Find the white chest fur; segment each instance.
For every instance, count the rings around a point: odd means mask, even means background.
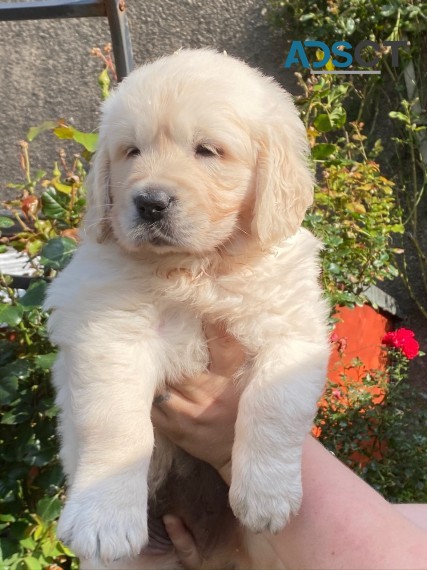
[[[154,441],[150,413],[154,392],[165,382],[176,382],[184,375],[193,375],[205,368],[209,357],[203,332],[203,321],[224,321],[229,332],[239,340],[251,357],[243,378],[246,387],[240,401],[233,451],[230,503],[235,514],[249,529],[278,531],[298,508],[301,500],[300,459],[303,440],[310,426],[324,381],[328,354],[326,323],[327,309],[318,286],[317,239],[302,230],[275,251],[249,259],[235,259],[231,269],[213,274],[207,269],[185,266],[168,273],[157,258],[146,256],[140,259],[123,253],[117,246],[86,243],[79,250],[70,264],[50,288],[46,306],[53,310],[50,320],[51,338],[61,349],[54,373],[58,404],[61,409],[62,460],[72,488],[59,525],[59,533],[82,557],[91,558],[99,551],[104,560],[137,553],[147,540],[147,478]],[[115,512],[115,525],[111,524],[111,509]],[[267,458],[265,449],[275,450]]]

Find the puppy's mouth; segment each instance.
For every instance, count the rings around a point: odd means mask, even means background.
[[[159,247],[164,246],[177,246],[181,245],[170,224],[166,220],[153,223],[146,223],[136,222],[131,230],[129,234],[130,239],[137,245],[141,245],[148,244]]]

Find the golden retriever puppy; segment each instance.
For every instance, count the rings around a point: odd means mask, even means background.
[[[59,536],[80,556],[96,568],[122,558],[129,560],[114,567],[130,567],[148,542],[147,500],[170,487],[170,473],[184,494],[191,470],[176,448],[158,436],[155,444],[150,412],[155,392],[207,368],[209,358],[202,323],[219,321],[245,348],[247,360],[235,379],[242,390],[235,430],[229,503],[235,516],[249,531],[279,532],[299,508],[301,500],[301,455],[303,440],[309,431],[324,382],[328,357],[326,317],[328,311],[318,284],[318,240],[299,226],[312,199],[313,181],[307,166],[308,148],[305,131],[289,94],[270,78],[231,57],[208,50],[184,50],[133,71],[104,104],[99,143],[88,185],[89,204],[80,247],[69,265],[50,287],[46,307],[52,310],[49,334],[61,350],[53,372],[60,415],[61,455],[70,488],[58,528]],[[148,555],[146,567],[180,567],[171,557],[157,565]],[[154,501],[150,513],[163,501]]]

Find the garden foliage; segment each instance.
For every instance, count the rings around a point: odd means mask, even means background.
[[[405,328],[398,331],[387,333],[382,340],[384,367],[368,371],[362,361],[356,357],[348,364],[343,363],[339,380],[328,381],[323,396],[319,402],[319,410],[312,433],[345,463],[390,501],[427,503],[427,415],[424,411],[414,412],[414,393],[407,381],[409,361],[421,354],[413,333]],[[338,347],[344,362],[346,339],[336,338],[332,335],[331,341]]]
[[[314,208],[307,214],[306,225],[323,240],[323,282],[332,304],[349,305],[362,302],[366,287],[385,279],[402,278],[421,313],[427,317],[427,259],[422,241],[421,220],[425,223],[425,202],[427,147],[427,117],[424,111],[426,94],[423,90],[423,52],[426,46],[427,2],[392,0],[385,3],[379,0],[270,0],[270,19],[279,29],[292,30],[292,39],[304,40],[309,39],[321,40],[329,46],[339,40],[347,40],[354,46],[367,38],[381,45],[379,68],[382,74],[361,77],[336,75],[310,76],[307,70],[296,73],[303,94],[297,98],[309,134],[318,182]],[[406,339],[408,354],[392,344],[390,336],[382,340],[388,348],[384,368],[368,371],[357,358],[343,372],[339,385],[329,382],[319,407],[315,431],[324,444],[391,500],[427,502],[427,421],[425,391],[412,389],[408,383],[408,361],[416,342],[411,336]],[[401,64],[397,69],[390,65],[390,50],[383,45],[384,40],[405,40],[409,45],[399,53]],[[407,268],[412,258],[418,258],[415,273],[422,287],[415,288]],[[376,135],[378,131],[387,133],[384,142]],[[326,68],[331,71],[335,68],[330,60]]]
[[[15,224],[16,229],[10,236],[1,238],[3,250],[7,246],[30,256],[34,277],[28,290],[22,295],[17,291],[11,278],[4,275],[0,276],[0,291],[3,297],[0,307],[0,387],[1,409],[0,438],[2,446],[2,459],[0,471],[1,536],[0,541],[0,568],[40,570],[49,566],[54,570],[55,564],[62,568],[69,568],[73,554],[55,538],[55,523],[62,504],[64,478],[57,456],[58,444],[55,432],[57,410],[54,404],[50,373],[55,356],[55,350],[48,340],[46,326],[47,316],[41,309],[48,281],[69,261],[76,246],[76,228],[80,223],[85,203],[85,191],[83,185],[85,174],[80,158],[75,156],[69,165],[63,153],[50,175],[31,169],[27,142],[21,142],[21,160],[25,181],[15,186],[17,198],[4,205],[12,216],[0,216],[0,226],[3,232]],[[43,129],[52,128],[57,137],[75,135],[88,146],[81,150],[86,153],[92,151],[91,136],[87,138],[62,122],[44,124]],[[28,136],[32,139],[37,133],[32,129]]]
[[[300,108],[312,147],[312,155],[317,173],[318,184],[315,193],[314,207],[307,214],[305,223],[308,228],[321,238],[325,246],[322,256],[324,286],[332,305],[353,305],[360,302],[367,287],[385,279],[392,279],[398,275],[395,258],[396,250],[393,246],[393,235],[403,232],[400,209],[397,205],[393,182],[385,177],[375,159],[379,149],[379,144],[369,151],[365,146],[366,137],[363,133],[363,123],[355,121],[349,123],[344,105],[345,100],[352,87],[349,83],[336,83],[330,75],[319,80],[305,79],[299,75],[299,82],[304,92],[296,101]]]
[[[297,35],[303,34],[303,39],[312,39],[326,41],[350,40],[354,46],[361,40],[369,39],[379,42],[390,39],[397,39],[396,35],[403,33],[417,33],[425,23],[427,19],[427,3],[422,0],[360,0],[271,0],[272,11],[271,16],[275,26],[285,27],[291,18]]]
[[[381,154],[380,159],[382,170],[391,173],[395,184],[394,197],[404,212],[405,233],[399,241],[403,254],[398,261],[400,275],[422,314],[427,318],[427,257],[425,253],[426,244],[422,229],[425,224],[425,211],[427,179],[427,122],[425,80],[427,41],[426,25],[427,19],[427,3],[422,0],[281,0],[270,0],[270,18],[274,26],[287,31],[291,28],[293,39],[305,40],[310,39],[321,40],[330,47],[335,41],[348,40],[354,48],[361,40],[371,39],[380,45],[379,62],[376,67],[382,75],[347,76],[339,75],[327,75],[332,98],[340,94],[340,106],[333,105],[317,122],[316,128],[320,127],[325,132],[329,130],[328,121],[336,127],[344,120],[347,110],[350,115],[350,121],[359,124],[363,121],[370,127],[364,135],[367,157],[378,156],[384,144],[387,152]],[[399,64],[396,68],[391,65],[390,47],[384,46],[383,42],[399,40],[407,43],[406,47],[399,49]],[[411,278],[412,257],[416,258],[419,286],[415,288]],[[308,84],[313,79],[314,89],[321,89],[315,79],[310,78]],[[329,152],[331,146],[325,146],[318,150],[323,151]],[[377,131],[383,134],[383,143],[378,138]],[[333,63],[329,62],[327,68],[333,70]]]

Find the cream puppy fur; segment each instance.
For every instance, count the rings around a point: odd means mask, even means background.
[[[329,351],[326,324],[327,309],[318,284],[318,241],[299,225],[312,200],[313,180],[307,166],[308,148],[305,131],[289,95],[271,79],[231,57],[208,50],[184,50],[138,69],[125,79],[104,105],[99,144],[88,183],[89,205],[80,247],[68,266],[50,287],[46,307],[51,310],[50,335],[61,350],[53,372],[60,414],[61,456],[70,488],[58,528],[59,535],[81,558],[100,560],[98,567],[123,557],[137,557],[148,541],[147,502],[149,494],[155,495],[173,465],[177,450],[163,438],[154,439],[150,411],[155,391],[206,369],[209,359],[202,323],[220,321],[245,348],[248,359],[235,380],[243,388],[235,431],[229,499],[234,516],[249,530],[279,532],[301,504],[301,455],[303,440],[309,431],[324,382]]]

